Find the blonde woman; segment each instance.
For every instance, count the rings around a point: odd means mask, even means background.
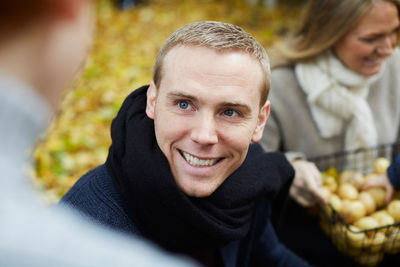
[[[304,15],[294,31],[270,53],[273,67],[271,82],[271,114],[261,143],[265,149],[285,151],[296,171],[295,179],[290,189],[290,196],[301,206],[310,206],[318,202],[327,202],[321,191],[321,178],[319,170],[307,158],[382,144],[399,140],[400,114],[400,53],[396,47],[400,22],[399,18],[400,2],[396,0],[355,0],[351,1],[323,0],[310,0],[306,6]],[[301,228],[293,232],[307,233]],[[298,248],[304,253],[305,248],[298,244]],[[289,242],[295,243],[293,234]],[[310,252],[310,257],[316,256],[314,252]],[[319,257],[323,260],[324,254],[320,253]]]

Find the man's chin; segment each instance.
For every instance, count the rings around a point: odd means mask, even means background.
[[[178,183],[178,186],[187,196],[197,198],[203,198],[208,197],[214,193],[217,188],[218,187],[214,187],[207,185],[205,185],[200,183],[196,183],[189,185],[182,185]]]

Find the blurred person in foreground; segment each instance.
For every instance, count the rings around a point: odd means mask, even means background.
[[[315,264],[321,266],[343,266],[343,261],[339,254],[332,256],[333,247],[327,239],[320,231],[316,220],[310,220],[302,207],[328,202],[322,191],[322,181],[320,171],[307,158],[372,147],[397,141],[400,134],[400,52],[396,47],[400,23],[399,18],[400,4],[398,0],[328,0],[324,1],[310,0],[307,5],[303,16],[296,29],[283,42],[279,43],[271,53],[273,69],[270,99],[272,104],[271,115],[261,142],[264,148],[269,151],[277,150],[285,152],[296,172],[289,194],[297,203],[291,203],[278,233],[291,248]],[[392,191],[388,188],[389,198]],[[389,181],[384,175],[383,180]],[[306,239],[312,240],[305,244]],[[385,187],[391,186],[386,183]]]
[[[148,238],[170,251],[183,253],[196,259],[206,266],[309,266],[288,250],[277,240],[270,221],[271,201],[284,183],[290,183],[294,175],[293,169],[281,153],[265,153],[259,144],[251,144],[259,141],[269,114],[270,103],[267,99],[270,79],[269,61],[263,47],[250,35],[241,28],[228,23],[203,21],[186,25],[175,32],[165,41],[157,56],[152,83],[133,91],[125,100],[111,127],[112,142],[106,163],[92,170],[82,177],[62,199],[63,203],[75,207],[99,223],[129,234]]]
[[[58,105],[63,89],[82,65],[90,44],[94,23],[93,1],[87,0],[20,0],[6,1],[0,0],[0,143],[0,266],[150,266],[192,266],[188,262],[165,255],[147,243],[95,226],[77,215],[75,211],[62,207],[51,209],[40,204],[30,183],[23,169],[29,162],[29,150],[42,130],[47,126],[54,110]]]

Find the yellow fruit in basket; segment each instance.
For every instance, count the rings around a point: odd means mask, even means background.
[[[385,210],[379,210],[375,212],[370,215],[370,216],[375,218],[375,219],[379,220],[379,218],[383,215],[381,214],[385,212]]]
[[[331,233],[330,238],[331,236],[332,241],[340,251],[344,251],[347,250],[348,246],[348,243],[346,235],[347,233],[347,228],[341,223],[337,223],[333,224],[331,229]]]
[[[322,173],[324,174],[324,175],[332,177],[336,180],[337,178],[338,180],[339,175],[338,171],[335,169],[337,168],[331,167]]]
[[[328,205],[323,205],[323,206],[319,215],[320,215],[320,219],[322,217],[327,217],[328,215],[329,219],[331,216],[332,218],[333,212],[330,206]],[[326,211],[326,215],[325,213]]]
[[[364,205],[365,206],[367,215],[371,214],[372,213],[376,210],[376,205],[374,200],[370,194],[370,193],[364,191],[359,194],[359,199]]]
[[[359,172],[354,171],[350,170],[346,170],[341,173],[339,179],[339,184],[344,184],[348,183],[353,185],[354,186],[359,190],[363,185],[364,183],[364,179],[363,175]]]
[[[394,218],[387,212],[385,210],[381,210],[371,215],[371,217],[375,218],[378,222],[380,227],[381,226],[384,226],[394,224],[395,222]]]
[[[349,208],[351,201],[349,200],[341,200],[342,202],[341,211],[339,212],[340,214],[346,221],[347,223],[346,217],[349,217],[351,212],[350,208]]]
[[[358,190],[353,185],[348,183],[344,183],[339,185],[338,192],[339,197],[343,199],[354,200],[358,198]]]
[[[343,239],[346,233],[346,227],[341,223],[333,223],[335,224],[331,224],[331,234],[332,240],[337,239]]]
[[[380,232],[376,232],[369,240],[368,238],[368,245],[367,243],[368,249],[369,251],[373,253],[382,252],[384,243],[385,243],[386,239],[386,237],[384,233]]]
[[[374,172],[378,174],[385,174],[388,167],[389,167],[390,163],[390,161],[386,158],[381,157],[381,158],[376,159],[374,163]]]
[[[324,183],[324,187],[325,185],[332,193],[336,192],[337,188],[337,186],[338,186],[336,181],[334,177],[330,176],[326,176]]]
[[[388,237],[387,235],[386,241],[384,244],[383,248],[385,253],[394,254],[396,254],[400,252],[400,231],[397,227]]]
[[[354,222],[354,226],[355,226],[361,230],[367,230],[379,227],[379,222],[374,218],[370,216],[366,216],[366,217],[361,218],[358,220]]]
[[[334,225],[333,223],[332,231],[333,235],[338,236],[343,236],[345,234],[346,228],[342,223],[335,223]]]
[[[381,210],[372,214],[371,213],[371,217],[375,218],[378,222],[379,223],[379,227],[384,226],[392,225],[394,223],[394,219],[384,210]],[[385,233],[389,233],[393,230],[392,227],[386,227],[381,229],[378,231]]]
[[[372,267],[375,266],[382,261],[384,255],[382,254],[384,253],[364,253],[366,254],[362,254],[355,258],[357,262],[361,265],[368,267]]]
[[[400,222],[400,200],[392,200],[387,207],[387,212],[393,217],[395,222]]]
[[[326,186],[322,186],[321,189],[321,193],[328,199],[331,194],[331,192]]]
[[[366,215],[366,210],[362,202],[358,200],[353,200],[355,201],[341,202],[343,203],[341,213],[346,222],[350,224],[358,220]]]
[[[332,194],[330,195],[328,200],[331,205],[336,211],[340,213],[342,209],[342,201],[336,194]]]
[[[352,201],[350,207],[352,210],[352,216],[354,220],[352,221],[355,221],[365,216],[366,214],[366,210],[362,202],[358,200],[354,200],[356,201]]]
[[[386,205],[385,204],[386,192],[383,188],[378,187],[374,187],[366,190],[371,195],[375,202],[377,209],[381,208]]]
[[[378,175],[374,173],[369,173],[371,174],[366,174],[364,177],[364,182],[366,182],[372,179],[374,179],[378,177]]]
[[[366,237],[365,233],[361,232],[360,233],[360,229],[354,226],[350,226],[350,229],[346,229],[346,237],[349,247],[356,248],[361,248],[363,247],[367,237]]]
[[[346,171],[342,171],[339,176],[339,182],[340,184],[345,183],[346,183],[351,179],[355,172],[356,171],[348,170],[344,170]]]

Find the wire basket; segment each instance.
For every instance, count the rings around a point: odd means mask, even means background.
[[[320,220],[320,224],[323,231],[327,234],[338,249],[342,253],[351,257],[361,265],[366,266],[374,266],[382,261],[385,253],[392,254],[400,253],[400,222],[364,230],[358,230],[346,222],[343,216],[330,204],[323,206],[321,204]],[[334,167],[338,172],[342,172],[346,170],[356,171],[365,175],[373,172],[374,163],[377,158],[382,157],[392,161],[400,151],[400,142],[390,144],[380,145],[376,147],[318,157],[309,160],[315,163],[321,171],[325,171],[330,168]]]

